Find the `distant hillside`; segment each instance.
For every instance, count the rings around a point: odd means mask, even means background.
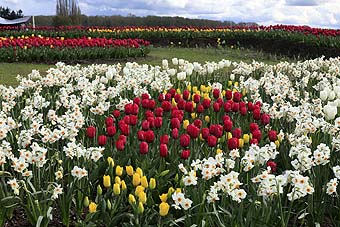
[[[139,17],[132,15],[126,17],[122,16],[88,16],[82,15],[80,21],[82,26],[219,26],[242,25],[258,25],[255,23],[236,23],[232,21],[221,21],[202,19],[191,19],[180,17],[167,17],[153,16]],[[53,20],[54,16],[35,16],[35,22],[37,26],[53,26]],[[70,20],[65,19],[65,25],[72,25]]]

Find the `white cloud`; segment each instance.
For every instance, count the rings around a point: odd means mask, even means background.
[[[82,13],[88,15],[126,15],[130,13],[139,16],[155,15],[170,16],[182,16],[192,18],[205,18],[217,20],[232,20],[238,22],[256,22],[262,24],[290,24],[329,27],[336,27],[340,28],[340,0],[225,0],[221,1],[211,0],[118,0],[78,0]],[[3,0],[5,5],[14,10],[22,9],[25,15],[53,15],[55,11],[56,0]]]

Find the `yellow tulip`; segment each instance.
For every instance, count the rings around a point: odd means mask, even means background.
[[[122,182],[120,177],[118,176],[116,176],[115,179],[115,183],[119,184],[120,186],[121,182]]]
[[[142,169],[138,167],[136,170],[136,171],[140,176],[141,178],[143,175],[143,173]]]
[[[232,138],[232,134],[233,133],[229,132],[227,134],[227,139],[228,139]]]
[[[115,164],[113,159],[111,158],[113,157],[108,157],[107,160],[109,165],[113,167],[114,167]]]
[[[204,119],[208,124],[210,122],[210,118],[207,114],[204,118]]]
[[[123,168],[122,167],[118,165],[116,168],[116,175],[121,176],[122,176],[123,172]]]
[[[113,191],[115,195],[119,195],[120,193],[120,185],[116,183],[115,183],[113,187]]]
[[[197,115],[196,113],[191,113],[191,118],[194,119],[198,116]]]
[[[280,145],[280,141],[278,140],[276,140],[275,143],[277,149],[279,149]]]
[[[170,205],[168,203],[164,202],[163,202],[159,205],[159,214],[162,216],[166,216],[168,214],[170,207]]]
[[[222,149],[217,148],[219,149],[216,150],[216,154],[219,154],[223,153]]]
[[[155,178],[150,178],[149,184],[149,188],[151,189],[155,189],[156,187],[156,182]]]
[[[133,175],[134,171],[133,167],[130,165],[131,166],[126,166],[125,168],[128,175],[131,176]]]
[[[92,201],[89,205],[89,212],[92,213],[96,212],[97,206],[97,204],[93,202]]]
[[[168,194],[170,194],[171,195],[174,191],[175,193],[175,189],[172,187],[171,186],[168,190]]]
[[[197,91],[197,86],[193,86],[192,89],[192,90],[195,94],[198,90]]]
[[[140,174],[136,172],[136,173],[133,174],[133,178],[132,182],[134,186],[136,186],[140,184],[141,180]]]
[[[244,134],[243,137],[244,143],[247,143],[245,144],[249,143],[250,138],[249,134]]]
[[[136,196],[141,192],[145,190],[145,189],[142,185],[138,185],[135,190],[135,194]]]
[[[243,148],[244,145],[244,141],[241,137],[239,140],[239,147],[242,148]]]
[[[139,201],[143,203],[144,205],[146,203],[147,199],[146,193],[144,191],[140,191],[142,192],[138,192],[140,193],[137,195],[139,199]]]
[[[183,123],[183,128],[186,129],[188,128],[186,127],[190,124],[189,120],[184,120]]]
[[[109,188],[111,185],[111,180],[110,175],[104,175],[103,178],[103,183],[104,187]]]
[[[127,188],[126,184],[124,180],[122,180],[121,183],[122,190],[126,190]]]
[[[129,202],[131,205],[136,203],[136,199],[135,199],[134,195],[130,194],[129,195]]]
[[[146,176],[142,176],[144,177],[141,177],[141,184],[144,188],[148,188],[148,181]]]
[[[168,194],[164,193],[163,194],[159,196],[159,197],[162,202],[166,202],[168,197]]]

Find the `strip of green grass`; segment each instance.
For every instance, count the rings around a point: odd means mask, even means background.
[[[268,54],[253,50],[230,49],[200,48],[152,48],[150,54],[146,58],[130,59],[128,61],[135,61],[143,64],[160,65],[163,58],[170,60],[175,57],[184,59],[192,62],[194,61],[202,63],[209,61],[218,61],[222,59],[228,59],[232,61],[238,61],[251,62],[254,58],[254,60],[264,62],[269,64],[273,64],[283,60],[290,60],[276,57]],[[55,66],[54,65],[42,64],[18,63],[0,63],[0,84],[10,85],[14,86],[17,85],[16,77],[18,74],[22,76],[26,76],[34,69],[39,70],[43,74],[48,69]],[[115,62],[104,62],[109,64],[113,64]],[[100,63],[105,63],[101,61]]]

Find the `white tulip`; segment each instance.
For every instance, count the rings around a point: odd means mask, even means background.
[[[188,68],[186,70],[185,69],[186,75],[190,76],[193,72],[194,71],[190,68]]]
[[[337,113],[337,106],[333,105],[331,104],[333,103],[328,103],[328,104],[324,106],[323,110],[325,115],[325,119],[327,120],[331,120],[334,119]]]
[[[208,66],[207,69],[208,74],[209,74],[213,73],[214,69],[212,66]]]
[[[328,92],[325,90],[321,91],[320,92],[320,98],[322,101],[326,101],[328,97]]]
[[[128,75],[130,72],[129,68],[125,67],[123,69],[123,73],[124,75]]]
[[[179,59],[178,62],[179,65],[184,65],[184,59]]]
[[[176,70],[174,69],[170,69],[167,71],[170,76],[174,76],[176,74]]]
[[[168,60],[164,59],[162,61],[162,67],[165,69],[169,68],[168,67]]]
[[[108,83],[108,79],[106,77],[102,77],[101,76],[100,81],[102,84],[107,84]]]
[[[181,80],[185,80],[186,78],[186,72],[179,72],[181,73],[177,73],[177,79],[181,81]]]
[[[172,61],[173,66],[174,65],[178,65],[178,59],[177,58],[173,58]]]
[[[330,91],[328,95],[328,99],[330,100],[334,100],[334,99],[336,95],[337,94],[333,91]]]
[[[234,81],[235,79],[235,75],[233,74],[230,75],[230,80]]]

